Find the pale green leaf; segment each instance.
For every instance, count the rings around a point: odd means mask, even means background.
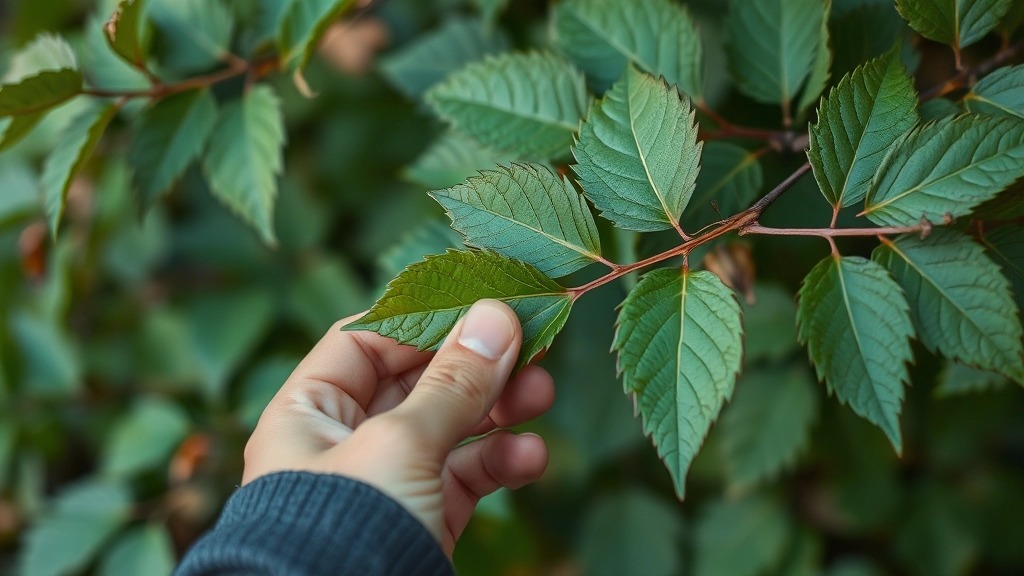
[[[829,20],[831,16],[833,0],[824,0],[824,7],[819,35],[815,53],[815,59],[806,84],[801,94],[799,103],[796,108],[802,116],[816,104],[827,86],[831,77],[831,67],[833,60],[833,55],[830,44]]]
[[[950,230],[937,230],[925,240],[916,235],[903,236],[895,241],[886,241],[875,250],[871,258],[886,267],[905,291],[918,337],[929,350],[973,367],[995,371],[1024,383],[1024,331],[1016,314],[1007,313],[1015,307],[1009,283],[996,265],[984,253],[983,248],[959,232]]]
[[[343,13],[356,4],[355,0],[292,0],[291,4],[282,17],[278,38],[278,45],[282,65],[291,70],[303,70],[317,49],[324,33]]]
[[[79,69],[77,57],[74,50],[62,36],[55,34],[42,33],[13,56],[2,81],[6,84],[13,84],[44,71],[57,71],[66,69],[75,70]]]
[[[523,366],[539,352],[548,347],[567,319],[572,305],[572,297],[565,289],[529,265],[486,251],[449,251],[442,255],[426,257],[425,261],[412,265],[389,284],[384,295],[365,316],[343,328],[348,331],[359,330],[372,330],[404,344],[414,345],[421,350],[434,349],[440,345],[457,322],[476,301],[489,298],[502,300],[516,312],[522,325],[523,339],[518,366]]]
[[[169,191],[180,178],[190,163],[198,157],[217,121],[216,101],[208,89],[202,89],[183,93],[163,99],[144,111],[139,120],[128,158],[134,169],[134,182],[144,210]]]
[[[945,118],[913,129],[898,142],[881,163],[868,191],[863,214],[880,225],[912,225],[925,218],[933,222],[942,222],[947,213],[955,218],[969,214],[974,207],[992,198],[1024,174],[1024,122],[1002,118],[965,115]]]
[[[160,464],[165,462],[187,433],[190,426],[188,416],[181,407],[170,401],[153,397],[143,397],[136,401],[130,409],[114,426],[106,442],[102,468],[104,474],[111,477],[128,477],[151,469]]]
[[[678,496],[682,498],[685,492],[685,477],[692,461],[724,402],[731,397],[743,356],[741,313],[734,294],[713,274],[706,271],[692,272],[685,268],[657,270],[647,274],[628,296],[621,307],[614,348],[619,354],[619,364],[626,392],[636,395],[637,409],[643,419],[644,431],[651,436],[660,456],[668,468]]]
[[[681,541],[683,534],[683,522],[677,506],[648,492],[634,489],[595,500],[582,519],[581,533],[578,545],[579,556],[587,576],[619,576],[632,575],[655,576],[676,576],[682,567]]]
[[[42,191],[47,220],[52,236],[56,236],[65,205],[67,194],[74,179],[87,163],[107,126],[117,113],[118,105],[109,103],[97,103],[72,120],[62,133],[56,147],[47,158],[43,166],[42,181]]]
[[[731,501],[716,501],[706,507],[699,518],[696,530],[695,547],[694,576],[756,576],[779,565],[783,559],[792,528],[784,509],[775,501],[762,496],[749,496],[743,499]]]
[[[433,191],[430,195],[445,208],[454,228],[465,236],[467,245],[491,250],[507,257],[524,262],[553,278],[565,276],[601,259],[600,238],[590,210],[583,197],[576,191],[565,177],[560,177],[542,165],[514,163],[510,166],[482,172],[465,183],[446,190]]]
[[[863,65],[844,77],[822,102],[818,110],[818,121],[810,126],[810,146],[807,155],[814,170],[814,175],[824,196],[837,209],[855,204],[863,200],[875,173],[887,152],[901,136],[917,122],[917,95],[912,82],[900,60],[898,47],[881,57]]]
[[[162,65],[184,72],[199,72],[224,60],[229,50],[234,26],[234,16],[230,8],[221,0],[150,0],[148,15],[162,36],[160,60]]]
[[[45,118],[46,111],[32,113],[0,119],[0,153],[18,143],[25,137]]]
[[[986,233],[981,241],[991,257],[1000,267],[1003,273],[1010,281],[1013,294],[1017,304],[1018,311],[1024,312],[1024,227],[1009,225]]]
[[[470,64],[429,90],[425,97],[434,110],[458,130],[482,144],[513,153],[524,161],[539,161],[566,156],[589,102],[582,74],[565,60],[547,53],[528,53],[486,57],[483,61]]]
[[[158,524],[148,524],[133,529],[120,536],[105,555],[100,564],[99,576],[169,576],[175,567],[175,554],[171,536],[166,527]]]
[[[283,169],[282,147],[285,141],[285,133],[280,103],[272,88],[262,84],[256,86],[240,99],[230,103],[223,108],[211,136],[204,164],[212,193],[257,230],[264,241],[273,245],[276,241],[273,229],[274,203],[277,193],[277,177]]]
[[[593,105],[581,130],[578,144],[574,148],[577,164],[574,169],[587,196],[605,217],[621,228],[639,231],[655,231],[679,227],[679,218],[694,192],[703,144],[697,141],[698,131],[689,99],[664,83],[630,66],[625,75],[602,99]]]
[[[737,0],[732,2],[727,24],[729,43],[727,47],[730,64],[737,87],[745,94],[763,103],[782,105],[784,109],[789,109],[798,92],[811,74],[814,66],[824,18],[825,4],[820,0]]]
[[[31,114],[45,112],[81,93],[83,80],[82,75],[78,70],[67,68],[59,70],[45,70],[16,82],[0,86],[0,117]]]
[[[253,368],[242,383],[242,394],[239,407],[236,412],[241,420],[249,430],[253,430],[266,407],[299,363],[299,358],[287,356],[275,356],[263,360]]]
[[[763,171],[757,154],[731,143],[720,141],[703,142],[702,162],[696,182],[693,196],[689,203],[690,210],[683,213],[683,223],[697,229],[737,213],[746,208],[754,201],[764,185]]]
[[[585,72],[591,84],[601,93],[622,76],[630,62],[656,77],[664,77],[667,83],[698,100],[702,97],[704,69],[703,48],[699,34],[687,9],[669,0],[569,0],[558,3],[553,12],[554,37],[559,49]]]
[[[389,81],[408,97],[419,97],[431,87],[471,62],[479,60],[488,55],[502,53],[509,49],[510,43],[506,35],[499,30],[487,30],[479,19],[459,18],[448,21],[435,31],[421,36],[380,62],[381,70]]]
[[[793,294],[788,290],[775,284],[756,283],[754,288],[755,304],[747,304],[741,300],[745,331],[745,361],[748,365],[763,360],[783,360],[798,348],[796,330],[796,316],[797,308]]]
[[[1024,65],[999,68],[981,80],[963,97],[963,105],[971,112],[978,114],[985,114],[999,116],[1006,116],[1024,119]]]
[[[80,573],[89,563],[103,545],[128,518],[131,504],[130,494],[123,485],[85,481],[64,489],[48,509],[27,532],[21,552],[21,575],[26,576],[62,576],[73,573]]]
[[[938,383],[933,392],[936,397],[943,398],[1003,388],[1008,382],[1005,376],[990,371],[980,370],[958,363],[949,361],[939,376]]]
[[[0,196],[0,224],[5,224],[11,221],[39,214],[42,210],[39,195],[39,177],[36,171],[26,160],[13,155],[0,156],[0,190],[4,191]]]
[[[470,176],[481,170],[495,167],[500,164],[507,164],[514,159],[514,155],[489,148],[454,130],[447,130],[430,145],[416,161],[405,169],[405,177],[430,189],[447,188],[463,182]]]
[[[402,272],[407,266],[421,261],[425,256],[444,254],[450,248],[457,248],[463,245],[461,236],[447,225],[437,220],[431,220],[404,234],[397,243],[380,255],[378,259],[378,267],[383,278],[390,280]]]
[[[730,487],[735,490],[746,489],[764,480],[773,478],[781,471],[793,465],[798,455],[806,449],[810,441],[810,432],[817,415],[817,401],[813,382],[804,366],[793,366],[788,368],[772,368],[751,372],[741,377],[733,400],[723,412],[722,419],[716,430],[720,437],[723,458]]]
[[[121,0],[116,10],[104,27],[105,34],[112,50],[128,63],[137,66],[144,66],[146,57],[146,48],[142,41],[141,32],[141,24],[145,4],[145,0]]]
[[[824,380],[829,390],[861,416],[878,426],[886,433],[897,452],[903,452],[899,418],[904,393],[903,388],[909,378],[906,363],[913,358],[909,340],[914,333],[908,306],[900,287],[880,264],[859,257],[828,257],[819,263],[807,276],[799,293],[798,330],[800,340],[806,344],[820,380]]]
[[[896,6],[903,18],[907,20],[912,28],[927,38],[959,48],[963,48],[975,43],[995,28],[1009,9],[1011,0],[896,0]]]

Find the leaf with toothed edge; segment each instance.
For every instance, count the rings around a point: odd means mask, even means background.
[[[975,43],[995,28],[1010,8],[1011,0],[896,0],[896,7],[902,17],[907,20],[912,28],[927,38],[935,41],[962,48]]]
[[[823,379],[829,390],[858,414],[881,428],[889,438],[897,453],[902,453],[902,441],[899,424],[899,415],[904,394],[903,387],[909,380],[907,364],[912,358],[910,340],[914,332],[909,310],[901,288],[881,265],[861,257],[842,257],[830,256],[815,266],[805,279],[798,296],[798,333],[800,341],[807,344],[810,357],[816,368],[819,379]]]
[[[833,61],[829,24],[833,6],[833,0],[823,0],[823,14],[816,52],[815,60],[796,109],[801,114],[808,112],[819,100],[827,86],[831,77],[831,68]]]
[[[445,255],[427,256],[424,261],[411,265],[387,286],[385,293],[367,314],[342,329],[347,331],[370,330],[422,350],[437,349],[472,304],[481,299],[495,299],[505,302],[517,313],[523,329],[523,341],[517,366],[522,367],[539,352],[548,347],[567,320],[574,298],[567,290],[531,266],[488,251],[449,251]]]
[[[140,22],[143,17],[145,0],[121,0],[116,10],[104,27],[104,31],[111,49],[119,56],[130,64],[138,66],[143,64],[146,56],[140,34]]]
[[[963,98],[963,104],[971,113],[999,116],[1005,116],[1024,119],[1024,65],[999,68],[978,82]]]
[[[741,365],[743,353],[741,311],[734,294],[718,277],[707,271],[692,272],[686,268],[656,270],[644,276],[622,304],[613,349],[619,352],[618,363],[626,392],[634,394],[638,411],[642,417],[644,430],[652,439],[672,478],[677,495],[682,499],[685,493],[685,477],[692,461],[724,402],[731,397]]]

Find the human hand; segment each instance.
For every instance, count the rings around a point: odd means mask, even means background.
[[[450,556],[479,499],[503,487],[514,489],[539,479],[547,465],[547,449],[538,435],[496,431],[477,441],[455,448],[464,439],[522,423],[545,413],[554,403],[554,384],[548,372],[536,366],[526,366],[509,382],[523,338],[516,314],[505,304],[491,299],[475,303],[436,353],[417,351],[371,332],[344,332],[338,329],[356,317],[343,320],[333,327],[299,365],[267,407],[245,449],[244,485],[268,473],[283,471],[308,471],[341,475],[370,484],[396,500],[422,522]]]

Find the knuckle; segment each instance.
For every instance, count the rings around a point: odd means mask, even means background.
[[[461,359],[450,358],[425,373],[421,384],[432,393],[443,395],[448,399],[481,412],[485,412],[489,398],[489,392],[486,385],[487,375],[474,363]]]

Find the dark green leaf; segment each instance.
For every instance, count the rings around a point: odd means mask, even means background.
[[[694,576],[755,576],[778,565],[782,561],[791,532],[790,521],[785,512],[775,501],[759,496],[752,496],[733,501],[718,501],[707,506],[701,515],[696,530]]]
[[[72,69],[62,69],[60,70],[45,70],[35,75],[29,76],[16,83],[0,85],[0,117],[16,115],[34,114],[44,112],[68,100],[81,92],[83,79],[79,71]]]
[[[104,30],[106,21],[101,15],[95,14],[86,20],[81,52],[83,73],[92,88],[116,91],[143,91],[151,88],[152,84],[143,71],[127,62],[114,52],[109,43],[109,38]],[[141,106],[146,104],[143,99],[138,99],[126,106]]]
[[[927,38],[959,48],[963,48],[975,43],[995,28],[1010,7],[1010,0],[896,0],[897,9],[915,30]]]
[[[986,233],[982,242],[991,257],[1000,267],[1005,275],[1010,281],[1013,294],[1017,304],[1018,311],[1024,311],[1024,228],[1010,225]]]
[[[523,330],[523,342],[519,358],[519,366],[523,366],[539,352],[548,347],[567,319],[572,303],[572,297],[565,289],[529,265],[505,258],[492,252],[449,251],[442,255],[427,257],[425,261],[412,265],[389,284],[384,295],[366,315],[342,329],[347,330],[372,330],[404,344],[414,345],[421,350],[433,349],[439,346],[457,322],[476,301],[488,298],[498,299],[509,305],[518,314]]]
[[[976,84],[963,98],[963,103],[967,110],[974,113],[1001,116],[1006,116],[1024,119],[1024,65],[1005,67],[996,70]]]
[[[508,164],[515,157],[511,154],[498,151],[482,145],[472,139],[453,130],[448,130],[435,140],[425,152],[411,165],[405,171],[405,175],[411,180],[431,189],[449,188],[463,182],[470,176],[481,170],[495,167],[500,164]]]
[[[911,130],[883,160],[868,190],[864,214],[879,225],[909,225],[917,223],[923,217],[933,222],[942,222],[947,213],[955,218],[967,215],[977,205],[992,198],[1024,174],[1024,121],[965,115],[936,121]]]
[[[938,386],[934,390],[934,395],[939,398],[943,398],[991,390],[1004,387],[1007,383],[1007,379],[1003,376],[993,372],[975,369],[962,364],[950,361],[946,365],[939,378]]]
[[[904,236],[894,241],[886,241],[874,251],[872,258],[887,268],[906,293],[918,336],[928,349],[960,362],[980,369],[997,371],[1024,384],[1024,331],[1016,314],[1007,313],[1015,307],[1009,283],[996,265],[984,253],[983,248],[957,231],[939,230],[924,240],[915,235]]]
[[[683,222],[688,226],[697,229],[737,213],[748,207],[754,200],[763,187],[763,173],[758,154],[727,142],[717,141],[703,142],[702,163],[696,182],[694,194],[689,204],[691,209],[683,214]]]
[[[685,8],[667,0],[567,0],[558,4],[553,12],[555,40],[560,50],[586,73],[592,84],[599,92],[603,92],[622,76],[630,62],[656,77],[663,77],[669,85],[678,86],[680,90],[696,99],[702,99],[704,68],[702,43],[694,22]]]
[[[922,122],[929,122],[946,117],[960,115],[963,111],[959,105],[945,98],[935,98],[918,104],[918,112]]]
[[[900,60],[897,47],[885,55],[858,68],[851,74],[843,78],[822,102],[818,110],[818,121],[810,127],[810,147],[807,155],[814,169],[814,175],[826,199],[837,209],[855,204],[863,200],[875,173],[887,152],[899,138],[917,122],[917,95],[912,82]]]
[[[490,29],[497,22],[502,12],[506,10],[510,0],[473,0],[478,9],[481,13],[482,18],[486,26]]]
[[[224,61],[229,50],[234,24],[234,14],[222,0],[150,0],[149,15],[164,39],[161,64],[183,72],[197,72]]]
[[[675,576],[682,567],[681,540],[683,529],[681,516],[675,511],[673,504],[645,491],[631,490],[598,500],[589,509],[583,518],[579,546],[580,559],[588,576],[620,576],[638,574],[646,576]]]
[[[907,303],[899,286],[881,265],[859,257],[828,257],[817,265],[807,276],[799,293],[798,326],[800,340],[806,343],[819,378],[825,380],[830,393],[835,393],[841,402],[849,404],[856,413],[883,429],[898,453],[903,451],[899,423],[904,384],[908,381],[907,363],[912,357],[909,339],[914,333]]]
[[[292,0],[282,19],[278,36],[279,53],[282,64],[290,70],[303,70],[318,47],[323,35],[334,21],[355,4],[355,0]]]
[[[976,554],[976,545],[969,522],[971,512],[963,498],[949,488],[935,485],[927,485],[918,492],[908,518],[895,537],[895,553],[910,573],[922,576],[954,576],[965,574]]]
[[[128,477],[147,470],[165,462],[187,433],[189,428],[188,416],[182,408],[173,402],[153,397],[144,397],[135,402],[127,414],[117,422],[106,442],[102,468],[105,475],[112,477]]]
[[[541,161],[566,155],[589,102],[582,74],[564,59],[545,53],[529,53],[487,57],[481,62],[470,64],[429,90],[424,97],[439,115],[453,124],[454,128],[485,145],[513,153],[524,161]]]
[[[649,434],[669,470],[678,496],[682,498],[685,492],[685,477],[692,461],[725,400],[731,397],[743,355],[740,308],[733,293],[713,274],[706,271],[692,272],[685,268],[657,270],[647,274],[629,295],[621,307],[614,347],[619,353],[619,364],[626,392],[636,394],[637,410],[643,418],[644,432]]]
[[[778,285],[757,283],[755,287],[755,304],[749,305],[741,301],[745,330],[745,360],[748,365],[765,359],[775,361],[785,359],[798,347],[796,332],[796,317],[797,307],[792,293]]]
[[[573,150],[578,163],[574,168],[587,196],[605,217],[621,228],[639,231],[653,231],[678,228],[679,218],[693,194],[698,173],[702,146],[697,140],[698,131],[688,97],[630,65],[625,75],[602,99],[593,105],[580,131],[579,142]]]
[[[468,246],[488,249],[510,258],[522,261],[555,278],[567,275],[601,259],[600,239],[590,210],[583,198],[564,177],[559,177],[543,165],[517,164],[486,171],[462,185],[430,193],[446,210],[452,221],[452,227],[464,235]]]
[[[273,227],[274,203],[277,193],[277,178],[283,167],[282,147],[285,141],[285,133],[279,101],[272,88],[266,85],[257,85],[240,99],[224,107],[212,133],[204,163],[212,193],[257,230],[265,243],[276,244]]]
[[[143,15],[145,0],[121,0],[116,10],[104,27],[108,42],[113,51],[130,64],[137,66],[145,65],[146,51],[140,35],[140,23]]]
[[[171,536],[166,527],[158,524],[149,524],[131,530],[118,538],[104,557],[100,565],[99,576],[169,576],[175,567],[175,554]]]

